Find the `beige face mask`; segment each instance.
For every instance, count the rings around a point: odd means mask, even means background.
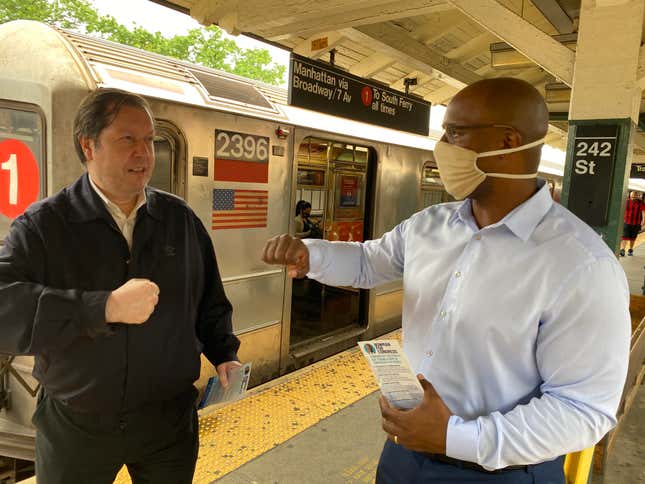
[[[488,177],[515,179],[528,179],[537,177],[537,172],[528,174],[488,173],[481,171],[477,165],[477,159],[487,157],[511,153],[526,150],[545,143],[543,138],[533,142],[514,148],[478,153],[472,150],[442,141],[438,142],[434,149],[434,154],[438,167],[441,179],[447,192],[451,194],[455,199],[460,200],[467,197]]]

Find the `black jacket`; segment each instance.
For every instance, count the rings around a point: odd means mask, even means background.
[[[224,292],[210,238],[200,220],[182,200],[158,190],[146,188],[147,203],[138,210],[131,250],[99,196],[91,187],[86,173],[72,185],[53,196],[35,204],[14,221],[4,246],[0,246],[0,353],[36,355],[34,375],[43,385],[49,395],[80,411],[119,413],[130,411],[152,401],[169,399],[188,390],[199,375],[201,351],[215,365],[236,358],[239,341],[232,333],[232,308]],[[148,278],[160,287],[159,301],[149,320],[141,325],[105,324],[105,305],[110,292],[132,278]]]

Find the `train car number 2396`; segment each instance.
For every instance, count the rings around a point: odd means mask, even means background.
[[[269,138],[243,133],[215,130],[215,151],[217,159],[222,159],[246,161],[268,162],[269,156]]]

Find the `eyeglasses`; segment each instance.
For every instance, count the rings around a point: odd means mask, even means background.
[[[445,124],[441,127],[443,127],[446,137],[448,141],[453,142],[457,140],[462,136],[465,135],[468,130],[480,129],[489,128],[503,128],[516,130],[513,126],[500,124],[493,124],[471,125],[463,125]]]

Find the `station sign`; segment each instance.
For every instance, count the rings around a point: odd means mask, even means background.
[[[429,135],[430,102],[404,94],[350,74],[332,66],[311,60],[292,53],[290,61],[289,88],[289,104],[298,107],[403,131],[406,131],[425,136]]]
[[[631,167],[630,174],[630,178],[645,179],[645,165],[637,164],[632,164]]]
[[[588,224],[595,227],[604,226],[607,222],[609,203],[611,192],[613,168],[615,161],[620,130],[619,126],[614,124],[605,125],[577,125],[573,146],[573,158],[568,206],[571,211]]]

